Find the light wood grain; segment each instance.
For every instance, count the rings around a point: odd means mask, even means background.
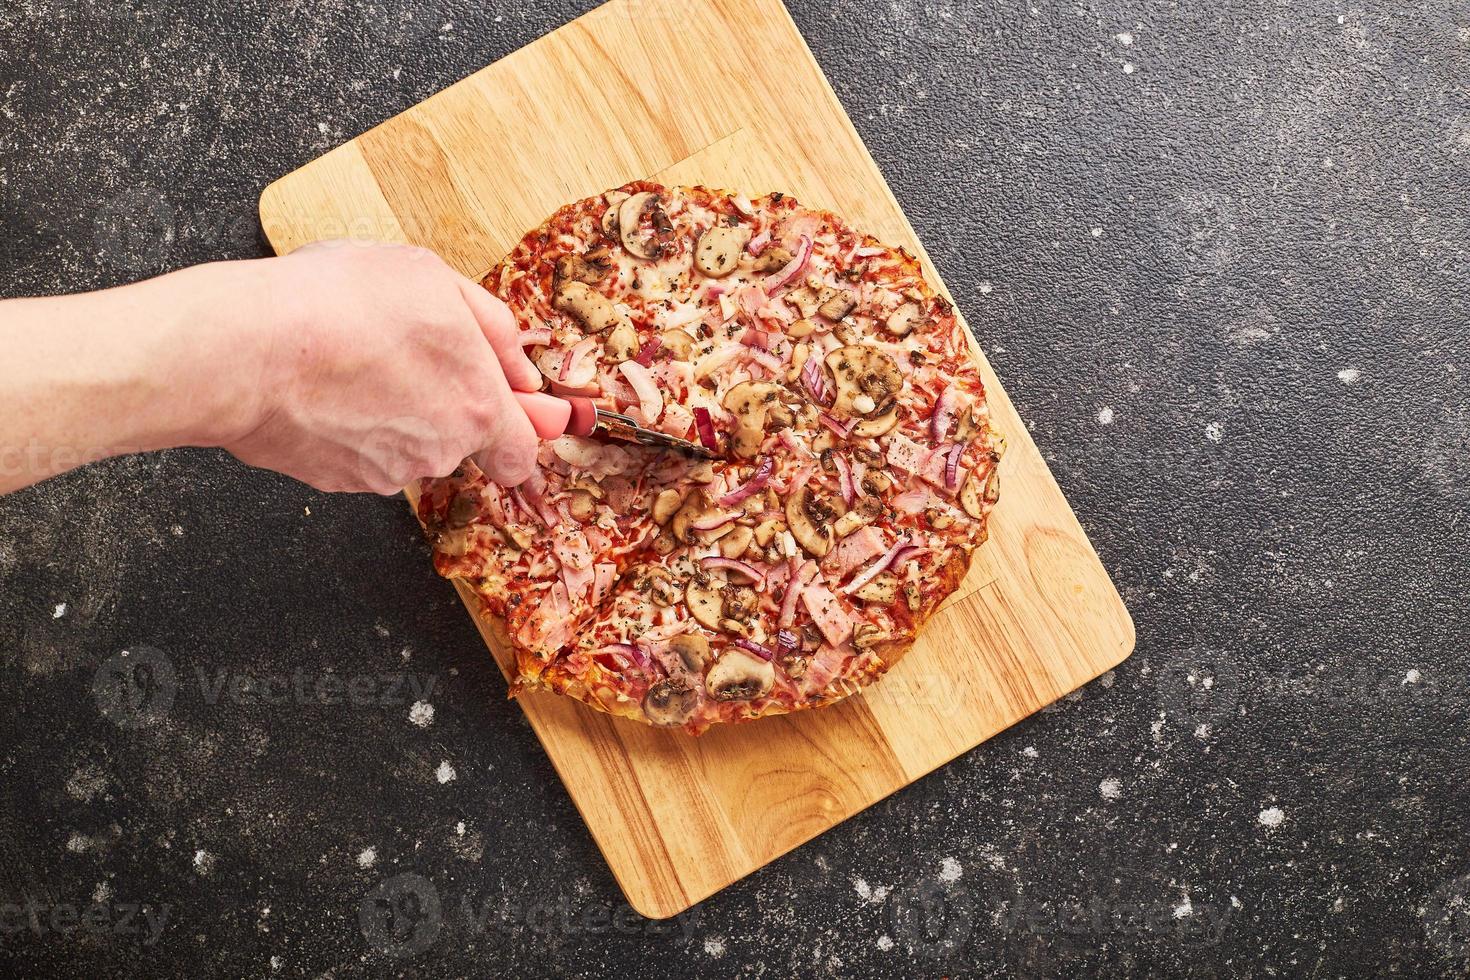
[[[481,275],[528,230],[565,203],[638,178],[729,187],[754,194],[781,189],[923,257],[931,282],[943,287],[894,198],[778,0],[614,0],[268,187],[261,199],[261,223],[280,254],[321,238],[344,236],[411,242],[436,249],[467,275]],[[576,703],[547,695],[529,695],[520,702],[633,907],[652,917],[672,916],[949,760],[1119,663],[1133,650],[1133,627],[1126,610],[1015,410],[976,345],[996,424],[1009,442],[991,534],[960,591],[938,612],[909,656],[865,694],[824,710],[713,731],[698,739],[611,719]],[[510,662],[497,624],[475,619],[503,668]]]

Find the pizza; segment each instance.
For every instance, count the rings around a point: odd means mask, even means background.
[[[482,282],[516,314],[524,346],[552,393],[586,395],[650,428],[703,444],[715,458],[567,436],[542,444],[533,478],[515,489],[500,488],[468,461],[450,477],[422,481],[416,506],[442,575],[463,581],[514,651],[512,692],[553,690],[614,715],[697,734],[712,726],[830,704],[859,690],[899,662],[942,601],[957,588],[987,533],[1004,442],[991,428],[984,387],[952,305],[926,285],[917,260],[779,192],[756,199],[725,191],[637,182],[564,207],[522,241]]]

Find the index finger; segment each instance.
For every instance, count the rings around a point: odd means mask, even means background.
[[[542,375],[526,355],[521,345],[520,330],[510,309],[499,299],[479,285],[461,277],[460,291],[486,338],[494,349],[510,387],[516,390],[527,391],[540,390]]]

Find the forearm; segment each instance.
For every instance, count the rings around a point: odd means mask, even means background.
[[[183,445],[218,445],[238,436],[256,410],[259,393],[249,389],[258,358],[237,333],[252,328],[252,307],[264,301],[258,291],[238,287],[252,276],[249,262],[198,267],[127,287],[76,296],[13,300],[0,303],[0,340],[5,354],[0,363],[0,492],[7,492],[98,458]]]

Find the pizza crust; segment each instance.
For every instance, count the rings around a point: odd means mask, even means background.
[[[618,716],[689,731],[834,703],[875,681],[906,654],[941,601],[957,589],[987,531],[1003,442],[990,428],[984,388],[953,308],[924,282],[918,261],[780,193],[753,200],[728,192],[638,182],[564,207],[524,239],[482,283],[508,303],[523,329],[523,342],[553,392],[579,391],[680,438],[715,440],[716,463],[566,437],[543,446],[533,480],[511,492],[492,486],[468,460],[452,478],[423,481],[418,508],[442,575],[464,579],[516,657],[511,693],[545,689]]]

